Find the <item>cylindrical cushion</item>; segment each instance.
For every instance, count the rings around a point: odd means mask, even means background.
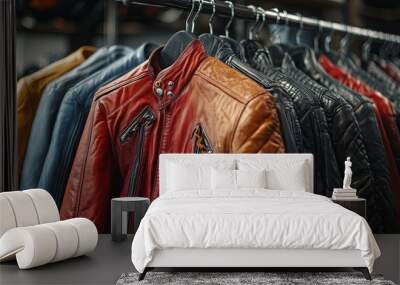
[[[35,206],[39,221],[39,224],[49,223],[59,221],[60,218],[57,206],[52,196],[46,190],[40,189],[29,189],[22,192],[28,194],[31,198]]]
[[[96,248],[98,240],[98,234],[97,229],[93,222],[85,218],[73,218],[75,219],[64,220],[73,226],[77,230],[79,240],[79,244],[76,252],[74,257],[82,255],[92,251]]]
[[[85,254],[95,249],[98,239],[97,230],[94,224],[89,220],[82,218],[76,218],[70,220],[60,221],[48,224],[37,225],[28,227],[20,227],[9,230],[0,238],[0,261],[7,260],[14,255],[16,255],[17,262],[20,269],[26,269],[42,265],[47,263],[54,262]]]
[[[20,269],[26,269],[42,265],[51,262],[55,255],[57,247],[57,241],[55,236],[51,229],[44,227],[40,224],[35,226],[25,227],[17,227],[6,232],[0,239],[0,262],[4,258],[9,259],[12,255],[16,254],[17,263]]]
[[[12,209],[14,214],[17,227],[22,227],[35,225],[39,223],[38,216],[36,209],[30,196],[25,193],[21,191],[13,191],[9,192],[4,192],[0,193],[0,195],[8,200]]]
[[[8,230],[17,227],[16,222],[13,210],[8,199],[2,196],[0,196],[0,237]]]
[[[52,262],[56,262],[62,260],[67,259],[75,255],[75,253],[78,247],[78,233],[73,229],[69,223],[63,222],[55,222],[53,223],[43,224],[44,227],[47,227],[52,230],[56,237],[57,245],[57,249],[56,253]]]
[[[46,191],[42,189],[30,189],[23,191],[18,191],[4,192],[0,193],[0,211],[1,215],[0,228],[0,237],[8,230],[15,227],[29,226],[58,221],[60,220],[58,209],[51,195]]]

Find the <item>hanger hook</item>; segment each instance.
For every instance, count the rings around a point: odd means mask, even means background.
[[[332,41],[333,27],[333,23],[331,23],[329,28],[330,30],[329,34],[326,37],[324,41],[324,48],[326,52],[330,52],[331,50],[330,46]]]
[[[367,62],[369,58],[370,52],[372,41],[372,39],[370,38],[368,38],[367,41],[364,42],[362,46],[362,57],[363,61]]]
[[[253,5],[248,5],[247,7],[252,10],[253,13],[256,17],[256,22],[252,25],[250,27],[248,31],[248,38],[249,40],[253,40],[254,38],[254,30],[257,24],[258,24],[259,18],[259,13],[257,11],[255,6]]]
[[[276,37],[278,43],[281,43],[281,39],[280,34],[278,30],[278,27],[280,20],[281,17],[280,12],[278,8],[274,8],[270,10],[276,13],[276,20],[275,24],[276,26],[274,30],[275,30],[274,35],[274,42]],[[286,18],[286,25],[288,22],[287,15],[287,11],[285,9],[284,14]]]
[[[316,35],[314,37],[314,48],[315,52],[319,53],[319,42],[322,31],[321,19],[320,21],[319,19],[317,20],[318,26],[318,31]]]
[[[299,45],[301,44],[301,34],[303,30],[303,16],[299,13],[297,13],[297,15],[299,18],[299,25],[300,25],[298,30],[296,34],[296,44]]]
[[[210,34],[214,34],[212,33],[214,32],[212,22],[216,12],[216,9],[215,0],[211,0],[212,7],[213,11],[210,17],[208,22],[209,28],[209,30]]]
[[[340,41],[340,51],[344,53],[347,53],[348,49],[348,45],[350,38],[349,28],[347,25],[345,29],[345,34],[343,38]]]
[[[196,4],[197,0],[193,0],[192,2],[192,6],[189,14],[186,20],[186,29],[185,27],[186,32],[190,32],[191,31],[192,23],[191,23],[195,7],[195,2]]]
[[[259,35],[261,31],[264,26],[266,19],[265,10],[263,8],[259,7],[257,7],[257,10],[258,12],[261,16],[262,21],[261,22],[257,27],[256,32],[256,39],[259,39]]]
[[[231,13],[231,17],[226,26],[225,27],[225,36],[229,38],[229,29],[233,21],[235,15],[234,4],[233,5],[232,1],[223,1],[230,7]]]
[[[197,19],[200,14],[200,13],[202,10],[203,4],[203,0],[196,0],[199,2],[199,6],[197,11],[196,12],[196,13],[193,18],[192,23],[191,32],[194,33],[195,29],[195,24]]]

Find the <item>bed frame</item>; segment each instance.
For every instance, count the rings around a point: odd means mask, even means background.
[[[233,248],[215,249],[171,248],[169,249],[156,250],[152,260],[145,269],[139,276],[139,280],[143,280],[147,272],[155,268],[231,268],[240,271],[246,271],[246,269],[263,268],[339,268],[348,267],[362,272],[367,281],[372,279],[359,250],[302,249],[244,249]],[[305,169],[304,174],[309,182],[306,191],[313,193],[313,184],[314,179],[313,170],[313,158],[312,154],[200,154],[161,154],[160,159],[160,195],[165,194],[166,168],[166,164],[168,160],[186,160],[195,162],[222,160],[227,161],[241,159],[260,159],[264,160],[268,163],[274,163],[277,161],[284,161],[288,163],[301,160],[305,162]]]

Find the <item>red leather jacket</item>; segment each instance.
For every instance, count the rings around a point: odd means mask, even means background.
[[[207,56],[200,41],[196,40],[189,45],[172,66],[160,71],[159,63],[160,49],[156,50],[146,62],[121,78],[102,88],[96,93],[72,168],[61,208],[61,215],[63,219],[79,216],[92,219],[100,232],[108,232],[110,198],[117,196],[141,196],[148,197],[152,200],[158,196],[158,155],[164,153],[218,152],[222,153],[247,152],[284,152],[279,120],[272,95],[251,80],[217,60]]]
[[[395,155],[400,155],[400,135],[397,127],[395,113],[392,105],[390,101],[380,93],[348,74],[335,65],[325,56],[321,55],[319,58],[319,62],[326,71],[328,73],[337,80],[351,89],[366,97],[370,98],[374,104],[374,108],[378,123],[380,129],[386,152],[392,180],[392,190],[395,191],[396,197],[396,205],[400,210],[400,178],[395,159]]]

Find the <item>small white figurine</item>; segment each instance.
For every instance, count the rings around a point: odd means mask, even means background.
[[[352,189],[351,186],[352,174],[351,165],[352,167],[352,162],[350,161],[350,157],[347,157],[347,159],[345,162],[344,180],[343,181],[343,189]]]

